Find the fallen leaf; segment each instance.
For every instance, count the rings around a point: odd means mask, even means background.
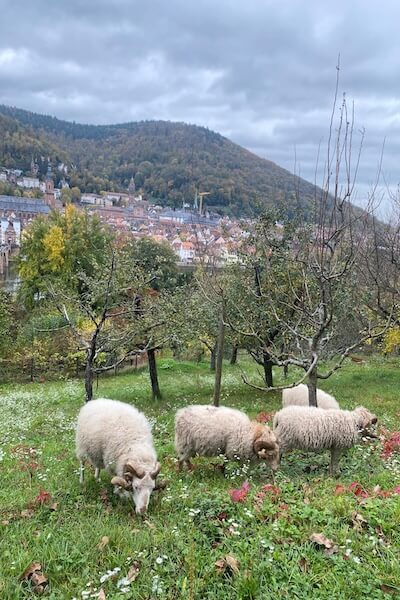
[[[9,525],[10,521],[8,520],[4,520],[0,522],[2,523],[1,524],[5,526]]]
[[[354,482],[350,484],[349,489],[351,491],[358,497],[364,498],[368,498],[370,496],[369,495],[368,491],[363,488],[360,483],[356,482]]]
[[[238,574],[239,572],[239,562],[234,556],[230,555],[226,555],[225,558],[227,565],[234,573],[234,574]]]
[[[380,587],[383,592],[387,594],[394,594],[398,592],[399,590],[400,589],[391,585],[385,584],[381,584],[381,586]]]
[[[42,567],[40,562],[34,561],[27,568],[21,576],[19,580],[28,582],[33,585],[32,590],[37,594],[42,594],[45,590],[48,583],[48,579],[42,572]]]
[[[240,502],[244,501],[247,496],[250,489],[250,485],[248,481],[246,480],[239,489],[232,489],[228,490],[228,492],[233,502]]]
[[[97,547],[98,547],[99,550],[103,550],[104,549],[107,544],[108,546],[109,541],[109,537],[107,536],[103,536],[101,539],[101,540]]]
[[[299,561],[299,567],[302,572],[305,573],[308,571],[308,566],[309,566],[307,561],[303,556]]]
[[[151,529],[155,530],[156,528],[156,527],[153,523],[146,519],[145,521],[144,519],[144,523]]]
[[[215,562],[215,566],[218,572],[227,574],[228,575],[233,575],[231,574],[237,575],[239,572],[239,568],[240,564],[238,560],[234,556],[230,555],[226,555],[226,556],[219,559]]]
[[[42,489],[40,489],[39,494],[36,496],[35,501],[36,504],[42,505],[50,501],[51,499],[51,494],[48,492]]]
[[[273,495],[279,495],[281,491],[280,488],[272,484],[267,484],[263,486],[262,489],[265,492],[270,493]]]
[[[215,566],[218,572],[222,572],[224,571],[226,566],[226,562],[224,558],[220,558],[215,562]]]
[[[42,568],[41,563],[37,562],[32,562],[25,570],[21,576],[20,575],[20,580],[26,580],[30,578],[35,571],[41,571]]]
[[[358,531],[362,531],[363,527],[367,526],[367,521],[361,514],[356,511],[353,511],[351,519],[351,521],[353,525],[353,529],[357,530]]]
[[[33,516],[34,512],[34,510],[32,509],[25,509],[21,511],[20,515],[24,518],[31,518]]]
[[[260,412],[256,417],[256,421],[262,423],[266,423],[273,420],[275,413],[273,412],[270,413],[262,411],[264,412]]]
[[[140,564],[138,561],[134,561],[128,572],[127,577],[127,578],[130,584],[131,583],[136,580],[139,574],[140,568]]]
[[[342,485],[336,485],[335,490],[335,495],[339,495],[345,493],[346,490],[344,486]]]
[[[54,502],[50,507],[50,510],[53,511],[57,511],[58,509],[59,504],[58,502]]]
[[[104,591],[102,588],[99,592],[98,597],[99,600],[106,600],[106,596]]]
[[[393,494],[397,494],[400,495],[400,486],[396,486],[398,487],[395,487],[392,491]]]
[[[318,546],[324,547],[324,552],[327,556],[331,556],[333,554],[338,552],[338,546],[331,540],[321,533],[313,533],[309,539]]]

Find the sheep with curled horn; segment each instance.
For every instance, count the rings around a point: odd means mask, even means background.
[[[197,455],[204,456],[216,456],[223,454],[230,459],[238,458],[252,461],[265,460],[274,472],[279,466],[279,448],[276,437],[269,427],[260,423],[251,421],[247,415],[238,410],[226,407],[218,407],[207,405],[192,405],[177,411],[175,419],[175,446],[178,457],[178,468],[179,471],[184,463],[191,469],[192,465],[189,459]]]
[[[136,513],[144,513],[147,509],[152,491],[157,488],[156,479],[160,471],[160,467],[154,447],[151,426],[145,415],[132,406],[122,402],[106,399],[98,399],[88,402],[81,410],[78,417],[76,433],[76,453],[80,463],[80,482],[83,483],[84,473],[84,460],[88,459],[95,468],[95,478],[99,479],[100,469],[104,468],[113,475],[111,482],[114,486],[114,492],[120,496],[131,497],[135,506]]]

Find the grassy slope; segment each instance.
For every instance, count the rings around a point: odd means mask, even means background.
[[[166,490],[153,496],[146,521],[133,515],[130,505],[112,496],[108,475],[104,471],[100,486],[89,473],[84,490],[79,487],[74,448],[74,421],[82,400],[82,385],[75,382],[4,386],[0,398],[3,436],[0,442],[0,599],[7,600],[33,597],[31,590],[18,582],[18,577],[32,560],[40,560],[51,584],[45,596],[56,600],[89,597],[81,592],[100,590],[100,577],[117,566],[122,570],[103,584],[107,599],[190,598],[196,599],[255,598],[384,598],[382,584],[400,587],[399,549],[400,496],[370,498],[361,504],[353,492],[335,495],[335,485],[357,481],[370,490],[377,484],[386,490],[400,484],[400,461],[384,462],[380,455],[381,445],[375,442],[355,448],[341,461],[342,471],[338,481],[327,477],[328,455],[292,455],[284,459],[276,482],[282,493],[276,499],[268,493],[258,508],[253,499],[271,476],[260,467],[248,469],[246,465],[228,464],[226,479],[206,459],[199,459],[195,473],[174,473],[173,416],[177,406],[210,400],[213,380],[206,366],[163,360],[159,378],[166,398],[163,402],[149,402],[147,372],[104,379],[95,394],[136,403],[155,421],[154,432],[164,474],[171,482]],[[324,389],[334,393],[346,408],[361,403],[375,410],[385,427],[398,430],[398,364],[382,363],[350,366],[325,383]],[[278,394],[266,396],[241,384],[239,367],[225,367],[223,403],[244,409],[253,415],[278,408]],[[307,540],[312,532],[322,532],[339,545],[339,552],[328,558]],[[230,553],[240,561],[240,571],[236,577],[217,573],[214,561]],[[126,574],[133,560],[140,561],[140,574],[127,593],[119,592],[116,581]],[[246,478],[252,486],[245,503],[233,504],[226,490],[240,486]],[[51,493],[56,510],[33,503],[41,488]],[[352,512],[357,511],[368,521],[361,530],[353,529]],[[33,460],[40,465],[31,477],[21,466]],[[26,458],[26,447],[36,449],[38,455]],[[110,539],[102,550],[97,547],[103,535]],[[33,511],[21,514],[32,503]],[[306,466],[318,467],[307,474]]]

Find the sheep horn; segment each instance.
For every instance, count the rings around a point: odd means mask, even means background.
[[[124,489],[128,489],[130,486],[130,482],[126,481],[124,478],[117,476],[116,476],[111,479],[111,484],[119,486],[123,488]]]
[[[160,471],[161,467],[160,462],[159,464],[157,461],[155,470],[150,473],[152,479],[156,479],[156,478]]]
[[[263,450],[275,450],[277,446],[277,443],[273,441],[260,440],[256,440],[253,445],[255,453],[257,453]]]
[[[134,477],[141,479],[143,478],[145,474],[144,470],[138,468],[133,466],[131,463],[126,463],[124,467],[124,475],[132,479]]]

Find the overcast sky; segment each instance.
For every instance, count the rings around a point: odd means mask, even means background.
[[[398,153],[400,148],[400,2],[396,0],[338,0],[327,2],[323,0],[159,0],[0,0],[0,102],[78,122],[102,124],[147,119],[177,120],[206,126],[290,170],[297,169],[303,177],[313,182],[319,144],[326,144],[335,86],[337,57],[340,52],[340,92],[345,92],[350,104],[354,101],[356,128],[355,150],[359,139],[358,129],[365,128],[364,146],[358,178],[360,202],[369,185],[374,182],[384,140],[383,176],[392,187],[400,181]]]

